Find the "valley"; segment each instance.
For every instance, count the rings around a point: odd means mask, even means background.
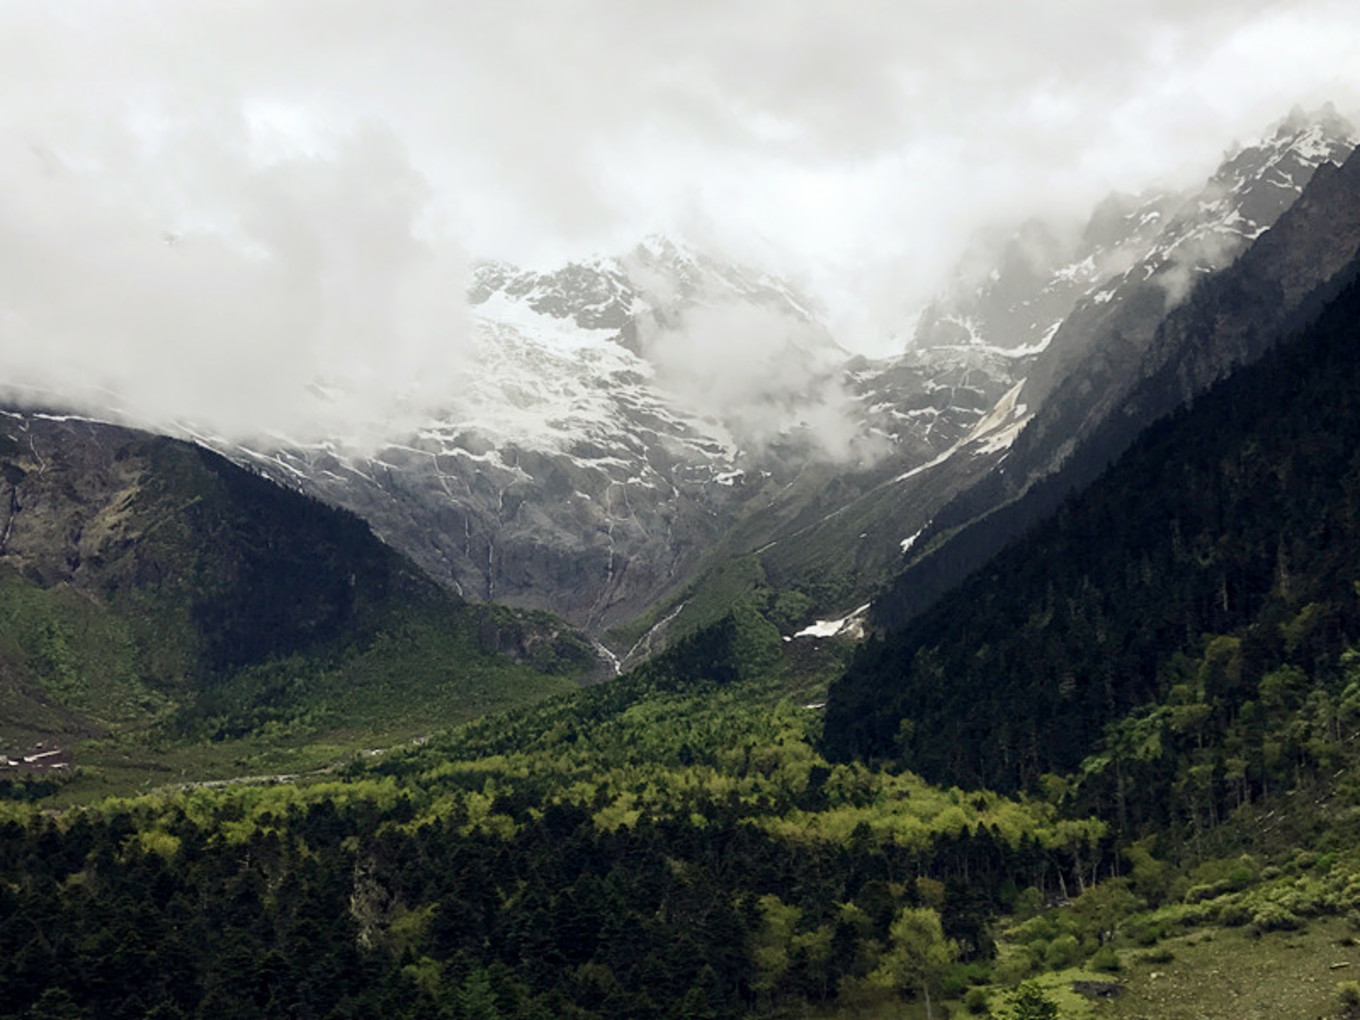
[[[814,302],[784,280],[659,237],[625,254],[540,271],[485,261],[472,274],[476,373],[418,424],[367,449],[355,438],[241,440],[183,422],[156,433],[107,409],[6,406],[0,425],[0,1017],[816,1018],[1354,1016],[1360,1011],[1360,515],[1360,164],[1353,127],[1327,109],[1289,115],[1258,142],[1233,148],[1202,188],[1110,197],[1077,227],[1036,219],[969,256],[898,355],[874,360],[842,350]],[[750,339],[746,364],[721,362],[713,342],[733,330]]]
[[[805,596],[809,614],[844,612],[875,596],[906,567],[900,586],[935,593],[963,577],[939,545],[952,536],[971,568],[1016,532],[987,526],[1061,466],[1078,473],[1063,488],[1084,485],[1121,447],[1098,431],[1119,420],[1123,442],[1223,371],[1206,365],[1198,382],[1161,384],[1165,396],[1134,398],[1138,416],[1122,420],[1128,389],[1168,364],[1187,371],[1172,334],[1196,312],[1181,305],[1190,281],[1215,277],[1290,209],[1319,166],[1345,162],[1360,135],[1333,111],[1295,112],[1260,141],[1234,152],[1199,190],[1110,196],[1077,231],[1036,219],[964,261],[953,284],[923,313],[904,352],[889,358],[852,357],[836,344],[813,302],[784,281],[663,238],[651,238],[627,254],[538,272],[492,262],[477,268],[470,294],[480,357],[475,383],[419,432],[367,456],[339,435],[312,448],[243,446],[205,435],[198,438],[268,477],[360,514],[380,535],[457,593],[555,612],[624,657],[641,630],[688,600],[685,592],[725,586],[713,576],[734,558],[754,556],[772,588]],[[1354,234],[1353,186],[1338,182],[1318,213],[1329,225],[1303,224],[1299,233],[1332,248],[1296,256],[1284,302],[1242,314],[1282,318],[1344,263]],[[701,336],[733,331],[755,352],[735,380],[725,380]],[[673,623],[679,635],[709,620],[683,612]],[[1258,357],[1269,328],[1232,362]]]

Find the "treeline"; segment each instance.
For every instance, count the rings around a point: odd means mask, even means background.
[[[933,779],[1012,790],[1035,788],[1043,775],[1082,771],[1090,801],[1128,825],[1190,815],[1212,821],[1243,801],[1293,778],[1312,737],[1284,738],[1303,703],[1318,704],[1308,733],[1343,735],[1348,691],[1337,658],[1360,631],[1360,513],[1360,287],[1352,282],[1308,329],[1143,436],[1100,480],[908,627],[867,645],[830,694],[824,745],[830,757],[898,763]]]

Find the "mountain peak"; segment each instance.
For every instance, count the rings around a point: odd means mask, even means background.
[[[682,239],[678,239],[669,235],[654,232],[646,235],[623,258],[635,258],[650,262],[674,264],[693,264],[705,258],[698,247]]]
[[[1318,108],[1311,112],[1296,104],[1287,115],[1275,127],[1274,138],[1300,135],[1314,128],[1320,128],[1326,136],[1341,141],[1349,141],[1352,146],[1358,141],[1354,125],[1346,118],[1338,113],[1332,102],[1325,102]]]

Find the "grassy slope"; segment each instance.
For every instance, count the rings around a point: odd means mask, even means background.
[[[1360,973],[1360,955],[1345,923],[1333,919],[1304,931],[1254,936],[1241,930],[1201,931],[1165,941],[1163,949],[1174,958],[1164,962],[1149,960],[1146,953],[1128,953],[1137,961],[1120,976],[1128,991],[1109,1007],[1099,1009],[1097,1015],[1121,1020],[1147,1016],[1168,1020],[1237,1020],[1244,1018],[1293,1018],[1335,1016],[1335,983]]]

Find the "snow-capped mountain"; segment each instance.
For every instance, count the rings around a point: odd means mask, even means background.
[[[1116,321],[1135,346],[1148,339],[1148,330],[1187,295],[1196,277],[1216,271],[1232,261],[1294,202],[1321,163],[1342,163],[1358,142],[1356,130],[1328,105],[1312,116],[1297,109],[1262,142],[1232,150],[1206,184],[1183,193],[1154,190],[1135,196],[1114,193],[1101,203],[1081,230],[1030,219],[991,256],[975,250],[955,273],[955,284],[928,307],[919,320],[913,343],[919,355],[935,362],[952,352],[990,352],[1007,357],[1027,357],[1056,348],[1052,356],[1036,359],[1024,396],[1036,407],[1089,344],[1087,336]]]
[[[550,609],[596,631],[634,615],[683,576],[762,486],[793,473],[809,458],[870,456],[852,416],[854,398],[837,377],[845,357],[805,301],[782,281],[655,238],[627,254],[536,272],[491,262],[476,268],[470,292],[475,342],[465,388],[415,433],[397,436],[377,454],[359,452],[340,439],[283,448],[247,447],[201,436],[275,478],[358,512],[386,539],[411,554],[438,578],[468,596]],[[743,351],[742,366],[717,349],[721,343]],[[825,449],[828,432],[840,432],[835,451]]]
[[[1355,129],[1328,107],[1312,116],[1296,111],[1259,144],[1236,148],[1203,186],[1183,193],[1152,190],[1137,196],[1114,194],[1103,200],[1080,230],[1032,218],[999,244],[979,244],[956,269],[953,283],[922,312],[907,352],[855,377],[871,391],[874,377],[896,391],[896,413],[931,419],[928,429],[944,428],[959,438],[975,423],[969,414],[956,421],[960,409],[990,410],[1001,395],[1023,380],[1021,402],[1031,411],[1039,407],[1089,348],[1101,347],[1100,334],[1113,331],[1140,348],[1168,310],[1183,300],[1196,279],[1227,266],[1295,200],[1321,163],[1342,163],[1358,142]]]
[[[694,582],[704,554],[756,554],[772,584],[816,590],[825,610],[858,604],[887,580],[942,508],[1024,450],[1024,464],[1055,459],[1119,398],[1161,321],[1201,279],[1229,264],[1294,201],[1320,163],[1342,159],[1356,143],[1351,127],[1326,110],[1319,116],[1292,115],[1264,142],[1234,151],[1202,189],[1110,197],[1079,230],[1031,222],[1003,244],[990,267],[976,258],[922,316],[908,351],[889,359],[851,358],[835,343],[811,301],[781,279],[657,237],[620,256],[595,258],[542,271],[489,262],[476,267],[469,292],[475,339],[467,385],[419,427],[372,454],[335,440],[280,449],[213,443],[277,479],[355,511],[449,586],[469,596],[552,610],[599,635]]]
[[[1083,418],[1099,419],[1117,400],[1135,373],[1137,360],[1166,314],[1185,299],[1196,281],[1229,265],[1295,201],[1320,164],[1343,162],[1356,145],[1357,131],[1327,106],[1312,116],[1296,110],[1262,142],[1233,150],[1204,186],[1181,193],[1149,191],[1137,196],[1114,194],[1101,203],[1080,230],[1032,219],[985,256],[982,249],[972,252],[956,271],[954,283],[921,314],[910,351],[899,361],[940,371],[949,367],[976,387],[980,379],[996,380],[988,395],[1024,380],[1019,400],[1032,411],[1044,405],[1059,383],[1086,394],[1091,404]],[[1055,431],[1050,463],[1062,458],[1082,423]],[[1025,442],[1045,429],[1043,414]]]
[[[1232,152],[1204,187],[1180,196],[1173,209],[1158,216],[1164,227],[1148,238],[1147,249],[1120,271],[1094,275],[1052,337],[1051,354],[1036,365],[1025,391],[1026,399],[1044,408],[1018,444],[1013,461],[1024,461],[1029,476],[1050,472],[1070,453],[1076,442],[1120,403],[1144,372],[1139,367],[1163,320],[1185,301],[1198,283],[1230,265],[1291,207],[1322,165],[1344,163],[1360,139],[1360,134],[1328,106],[1312,116],[1296,110],[1262,142]],[[1144,202],[1124,216],[1127,223],[1140,223],[1150,212]],[[1111,250],[1109,244],[1097,246],[1095,255]]]
[[[337,437],[317,444],[246,446],[209,436],[198,437],[274,478],[359,513],[383,536],[462,594],[552,610],[597,634],[630,618],[689,579],[702,555],[728,540],[743,520],[756,519],[753,535],[800,526],[834,511],[836,497],[928,465],[966,441],[997,454],[1024,408],[995,406],[1015,384],[1007,372],[978,373],[961,359],[934,365],[913,355],[882,364],[851,357],[833,341],[812,303],[784,281],[663,239],[650,239],[622,256],[569,264],[543,273],[491,262],[476,267],[470,291],[475,341],[465,387],[422,426],[368,453]],[[823,483],[845,475],[847,488]]]
[[[1356,146],[1356,132],[1326,108],[1317,115],[1292,114],[1259,143],[1235,150],[1203,186],[1184,193],[1148,192],[1136,197],[1116,195],[1101,203],[1087,223],[1073,230],[1031,221],[994,249],[990,265],[974,251],[955,275],[955,281],[920,318],[912,346],[898,358],[850,366],[870,426],[890,433],[892,453],[868,471],[844,471],[826,488],[835,496],[809,501],[803,513],[770,536],[760,552],[766,575],[788,585],[810,576],[840,580],[839,609],[874,591],[905,562],[913,563],[970,521],[984,521],[1036,479],[1050,472],[1098,427],[1150,370],[1142,364],[1162,324],[1193,295],[1196,283],[1218,276],[1292,206],[1321,166],[1336,167]],[[950,552],[932,560],[932,580],[921,591],[959,579],[964,562],[976,566],[980,559]],[[1309,230],[1314,237],[1327,233],[1324,225]]]
[[[943,506],[914,542],[912,560],[880,607],[879,622],[897,622],[915,613],[1016,535],[1054,509],[1064,494],[1087,484],[1146,427],[1242,365],[1258,357],[1289,330],[1301,324],[1360,246],[1360,161],[1355,130],[1328,109],[1311,118],[1295,112],[1264,143],[1232,153],[1204,189],[1183,198],[1147,252],[1122,271],[1090,284],[1058,327],[1045,354],[1035,362],[1020,398],[1037,406],[1032,420],[1016,436],[1004,464]]]
[[[1078,230],[1032,221],[998,248],[991,263],[975,258],[921,318],[911,347],[892,359],[851,357],[835,343],[813,302],[784,280],[669,240],[652,238],[628,252],[536,271],[492,262],[476,266],[468,293],[473,324],[465,382],[415,426],[396,426],[378,451],[338,435],[319,442],[238,442],[194,432],[194,437],[277,480],[354,511],[449,587],[469,597],[553,610],[598,636],[656,605],[679,605],[682,591],[703,585],[707,564],[752,555],[771,588],[799,588],[823,611],[856,607],[953,524],[973,519],[1014,495],[1014,481],[1051,469],[1128,391],[1163,319],[1254,242],[1293,203],[1320,165],[1341,160],[1356,143],[1352,128],[1326,110],[1319,116],[1294,115],[1263,142],[1234,151],[1205,186],[1189,193],[1110,197]]]

